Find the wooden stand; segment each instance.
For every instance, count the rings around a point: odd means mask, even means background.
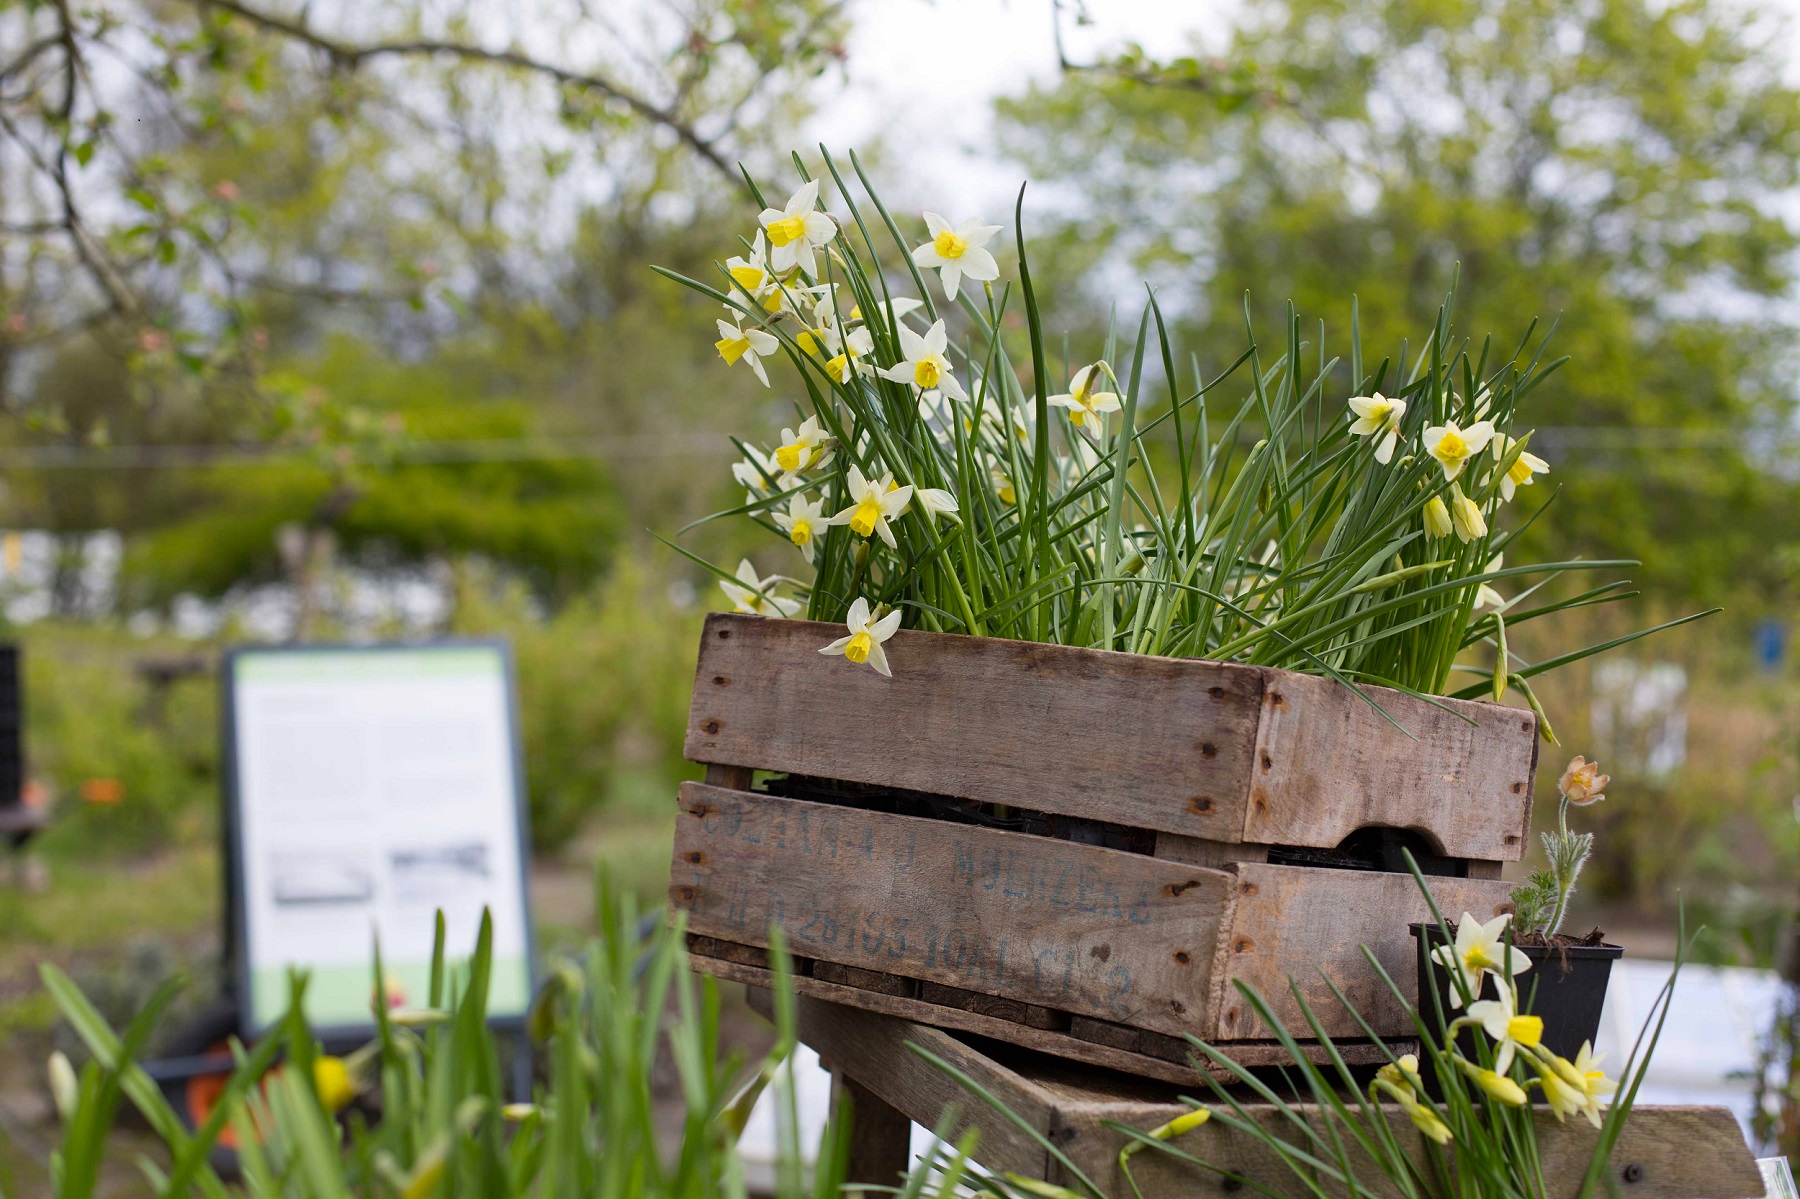
[[[1128,1139],[1108,1122],[1149,1130],[1188,1110],[1178,1096],[1208,1097],[1203,1083],[1178,1088],[1076,1064],[801,995],[798,1001],[799,1036],[827,1063],[853,1107],[851,1181],[891,1187],[910,1164],[909,1121],[936,1128],[953,1107],[952,1136],[974,1127],[980,1136],[974,1158],[985,1168],[1076,1187],[1077,1181],[1044,1147],[1047,1139],[1107,1195],[1131,1194],[1116,1158]],[[1732,1115],[1722,1107],[1664,1106],[1635,1108],[1599,1192],[1634,1199],[1751,1199],[1764,1193],[1763,1179]],[[1179,1144],[1185,1153],[1227,1166],[1245,1181],[1237,1182],[1148,1149],[1132,1158],[1133,1173],[1145,1199],[1241,1194],[1257,1184],[1285,1194],[1295,1186],[1289,1170],[1249,1139],[1215,1123],[1186,1134]],[[1581,1119],[1560,1125],[1541,1109],[1539,1139],[1549,1196],[1575,1196],[1597,1134]],[[1006,1118],[914,1050],[924,1049],[952,1065],[1006,1104],[1025,1126]],[[750,988],[751,1006],[768,1014],[768,991]],[[1277,1120],[1273,1107],[1256,1113]],[[1396,1110],[1397,1127],[1410,1128]]]

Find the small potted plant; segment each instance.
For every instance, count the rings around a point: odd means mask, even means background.
[[[1577,936],[1561,931],[1579,875],[1593,851],[1593,833],[1569,830],[1569,808],[1590,806],[1603,800],[1610,776],[1600,773],[1598,764],[1577,754],[1560,777],[1557,827],[1541,835],[1548,865],[1534,872],[1511,893],[1513,912],[1482,923],[1466,912],[1457,923],[1411,925],[1419,950],[1419,1003],[1421,1010],[1432,1011],[1432,991],[1442,988],[1448,971],[1467,979],[1497,970],[1526,975],[1518,989],[1518,1010],[1543,1020],[1543,1042],[1550,1051],[1568,1058],[1597,1036],[1612,963],[1624,953],[1623,947],[1605,943],[1599,928]],[[1460,990],[1453,985],[1443,992],[1450,1009],[1462,1007]],[[1502,999],[1490,974],[1483,1000]]]

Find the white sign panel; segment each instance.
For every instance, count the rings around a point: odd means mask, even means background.
[[[259,1030],[281,1017],[288,1003],[290,967],[308,968],[307,1017],[317,1027],[367,1026],[376,995],[391,1006],[426,1004],[436,911],[446,916],[446,955],[454,965],[472,952],[483,909],[491,912],[494,931],[490,1015],[522,1016],[531,990],[530,929],[524,889],[525,853],[508,658],[500,644],[464,644],[421,647],[245,649],[231,654],[226,669],[236,902],[245,1024]],[[375,980],[372,960],[378,935],[386,978]]]

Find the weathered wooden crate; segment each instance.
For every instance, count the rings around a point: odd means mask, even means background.
[[[892,679],[816,653],[841,630],[828,624],[715,614],[704,629],[685,752],[708,766],[707,781],[682,786],[670,898],[689,914],[690,949],[699,967],[723,977],[766,984],[769,925],[784,927],[803,993],[1155,1077],[1192,1078],[1183,1033],[1226,1045],[1246,1065],[1285,1057],[1231,983],[1252,982],[1292,1028],[1305,1027],[1287,985],[1293,976],[1335,1039],[1363,1035],[1329,993],[1330,977],[1384,1037],[1407,1038],[1412,1026],[1361,954],[1366,943],[1408,994],[1415,971],[1407,925],[1428,911],[1397,851],[1404,844],[1425,861],[1438,905],[1487,917],[1508,898],[1500,864],[1522,856],[1529,821],[1537,724],[1522,710],[1367,689],[1394,722],[1340,683],[1266,668],[906,631],[888,643]],[[1346,1054],[1374,1059],[1375,1047],[1351,1045]]]

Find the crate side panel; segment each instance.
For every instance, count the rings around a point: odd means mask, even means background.
[[[1264,674],[1258,668],[986,638],[902,630],[886,645],[893,678],[816,652],[844,632],[838,625],[718,614],[710,617],[704,630],[685,750],[691,760],[792,772],[955,796],[1220,840],[1237,840],[1243,826]]]
[[[767,945],[769,925],[780,924],[794,953],[1178,1035],[1202,1028],[1213,989],[1209,975],[1235,881],[1228,874],[1141,855],[985,828],[726,790],[688,782],[681,790],[670,895],[673,905],[688,911],[691,932],[750,945]]]
[[[1308,1033],[1305,1019],[1288,986],[1291,976],[1331,1037],[1358,1037],[1366,1035],[1335,997],[1319,972],[1325,972],[1381,1037],[1413,1036],[1415,1027],[1361,951],[1365,944],[1410,1001],[1416,985],[1416,958],[1408,923],[1431,918],[1429,908],[1411,875],[1242,863],[1235,866],[1238,893],[1218,970],[1222,988],[1217,1036],[1222,1040],[1263,1038],[1276,1035],[1255,1016],[1231,982],[1238,979],[1255,987],[1296,1037]],[[1430,877],[1426,880],[1441,911],[1452,920],[1466,911],[1485,921],[1509,902],[1512,884],[1499,880]]]
[[[1448,711],[1400,692],[1374,687],[1366,691],[1405,731],[1335,680],[1271,671],[1263,700],[1255,767],[1242,837],[1244,841],[1332,848],[1358,828],[1371,825],[1416,829],[1429,835],[1446,856],[1500,861],[1519,860],[1525,851],[1530,817],[1537,723],[1531,711],[1443,698]]]

